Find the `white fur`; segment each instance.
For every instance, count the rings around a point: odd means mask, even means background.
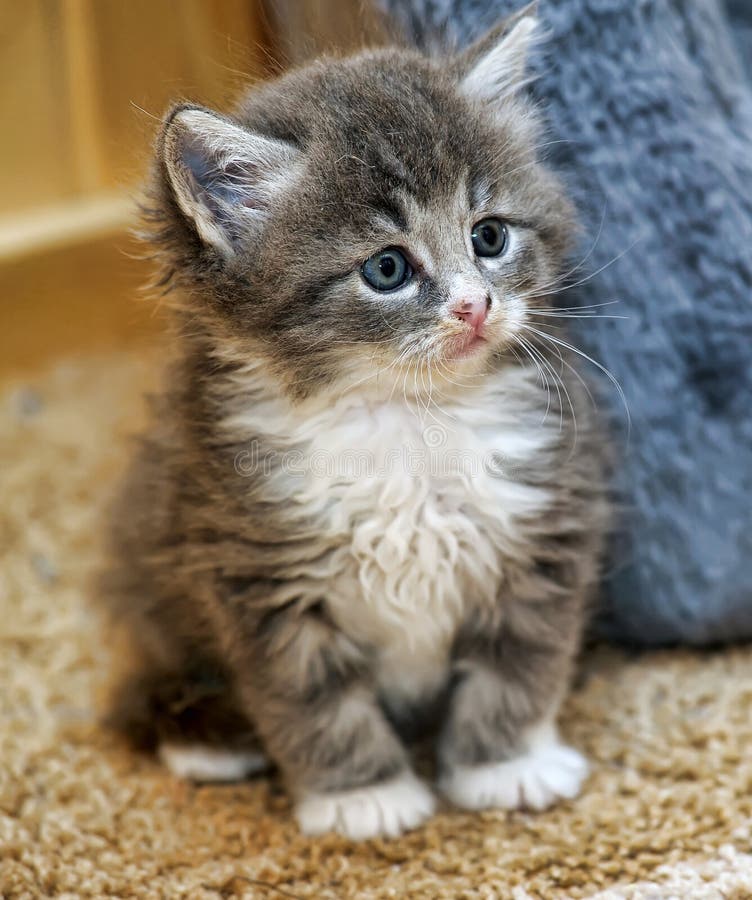
[[[280,448],[267,474],[265,494],[285,505],[288,514],[299,513],[304,521],[316,523],[317,540],[326,540],[332,552],[302,567],[279,592],[279,602],[296,597],[327,597],[328,611],[352,640],[380,649],[377,678],[390,691],[412,696],[436,685],[442,677],[451,640],[467,603],[496,605],[504,556],[527,544],[525,521],[544,511],[552,498],[546,489],[521,483],[514,475],[514,465],[534,457],[558,437],[558,419],[552,416],[544,423],[540,389],[529,371],[513,368],[441,403],[422,415],[419,402],[406,403],[403,396],[389,400],[365,387],[303,411],[290,408],[279,396],[251,403],[246,411],[227,420],[228,427],[264,437],[262,444]],[[492,454],[501,454],[503,476],[488,470]],[[250,370],[249,385],[257,388],[260,373]]]
[[[180,778],[202,782],[213,782],[236,781],[266,769],[270,764],[263,754],[256,752],[240,752],[220,749],[203,745],[185,745],[162,743],[159,749],[159,757],[172,773]]]
[[[380,677],[389,688],[411,695],[434,685],[441,676],[452,637],[467,603],[496,605],[504,554],[512,554],[527,543],[525,521],[544,511],[552,498],[545,488],[525,484],[514,477],[514,465],[534,457],[558,437],[556,416],[542,422],[541,390],[530,371],[513,368],[443,403],[428,415],[420,413],[419,401],[407,404],[402,396],[390,400],[365,387],[314,408],[296,410],[274,393],[227,420],[226,426],[264,437],[261,444],[278,448],[266,475],[265,494],[316,527],[317,540],[326,540],[332,552],[300,568],[280,590],[278,600],[326,595],[329,612],[352,639],[381,649]],[[255,389],[263,375],[251,368],[248,385]],[[502,475],[490,465],[493,453],[502,456]]]
[[[184,214],[193,220],[202,239],[230,257],[234,252],[231,241],[212,211],[203,200],[206,185],[197,185],[183,156],[185,150],[182,144],[186,137],[191,137],[195,145],[193,152],[200,152],[204,164],[212,170],[212,178],[237,194],[234,213],[238,220],[250,224],[263,220],[274,196],[294,179],[295,168],[299,161],[299,153],[288,143],[248,132],[214,113],[197,109],[186,109],[176,114],[170,122],[165,138],[167,169],[179,205]],[[232,163],[248,168],[250,174],[244,179],[226,174],[226,168]],[[246,202],[250,197],[254,203]]]
[[[489,808],[516,809],[522,807],[538,811],[545,809],[560,799],[571,799],[577,796],[588,773],[588,764],[584,757],[574,749],[560,743],[555,728],[547,724],[539,727],[528,738],[529,750],[525,754],[507,761],[470,767],[460,767],[446,774],[440,781],[441,790],[452,803],[463,808],[475,810]]]
[[[462,81],[461,89],[471,97],[490,102],[497,103],[513,93],[520,90],[527,82],[525,75],[527,59],[531,43],[535,40],[538,22],[533,14],[523,16],[514,26],[491,50],[478,60]]]
[[[435,807],[435,798],[427,787],[410,772],[388,782],[342,792],[323,794],[310,794],[300,799],[295,810],[299,826],[305,834],[316,835],[331,831],[336,831],[353,840],[362,840],[379,836],[396,837],[405,831],[416,827],[432,815]]]

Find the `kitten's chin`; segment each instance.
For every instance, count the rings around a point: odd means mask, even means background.
[[[491,356],[498,351],[505,342],[495,329],[463,334],[453,335],[445,340],[442,347],[442,355],[445,365],[459,373],[476,373],[483,370]]]
[[[446,358],[452,361],[472,358],[478,355],[487,354],[490,348],[489,342],[486,336],[474,333],[467,336],[463,335],[456,338],[449,342],[446,352]]]

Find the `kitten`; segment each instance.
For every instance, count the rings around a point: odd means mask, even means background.
[[[411,769],[408,741],[435,729],[439,791],[460,808],[541,808],[577,793],[587,770],[582,756],[559,741],[554,723],[578,646],[588,596],[595,584],[606,516],[600,445],[574,364],[561,344],[546,356],[544,313],[576,233],[571,205],[536,153],[540,123],[523,91],[526,53],[537,23],[528,8],[459,57],[436,62],[408,50],[386,49],[315,63],[254,90],[232,117],[185,104],[169,112],[158,140],[150,230],[166,266],[164,280],[180,289],[174,308],[176,358],[114,517],[115,561],[106,586],[112,609],[130,630],[140,663],[115,700],[115,720],[183,776],[200,780],[240,778],[274,761],[290,787],[300,828],[311,835],[332,829],[354,838],[393,836],[424,821],[435,807],[434,793]]]

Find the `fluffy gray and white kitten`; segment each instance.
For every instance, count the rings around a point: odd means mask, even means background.
[[[417,735],[435,736],[438,790],[460,808],[541,808],[577,793],[587,769],[581,754],[559,742],[555,721],[578,645],[606,521],[600,445],[573,361],[546,319],[575,230],[571,206],[538,155],[539,122],[524,93],[526,53],[537,23],[528,9],[461,55],[436,62],[406,49],[385,49],[316,62],[253,91],[232,117],[185,104],[169,112],[158,140],[150,229],[174,287],[175,359],[114,518],[115,561],[106,584],[113,611],[129,628],[140,663],[116,696],[114,719],[181,775],[201,780],[241,778],[272,760],[290,788],[301,829],[311,834],[333,829],[353,838],[399,834],[432,814],[435,793],[412,769],[408,747]]]

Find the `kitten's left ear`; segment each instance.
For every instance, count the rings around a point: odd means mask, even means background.
[[[300,159],[300,152],[289,143],[248,131],[233,120],[200,107],[178,106],[169,114],[158,140],[160,171],[184,217],[193,227],[203,242],[226,257],[232,256],[238,246],[257,235],[263,227],[275,198],[286,184],[291,182]]]
[[[536,0],[503,21],[477,42],[469,47],[457,60],[459,68],[460,90],[471,98],[495,105],[519,91],[530,79],[527,74],[527,62],[530,49],[540,36],[540,23],[537,12]]]

